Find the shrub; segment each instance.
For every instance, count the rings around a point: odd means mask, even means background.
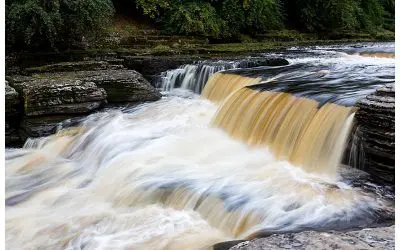
[[[108,0],[19,0],[15,1],[6,1],[6,36],[7,46],[11,46],[16,49],[31,48],[38,48],[43,49],[50,48],[54,49],[61,47],[69,46],[73,43],[81,40],[83,36],[101,30],[102,25],[108,20],[113,13],[113,8],[112,3]]]
[[[216,10],[210,3],[206,2],[187,2],[180,4],[176,4],[166,13],[162,19],[162,24],[166,30],[172,33],[187,35],[202,35],[216,37],[220,37],[226,35],[226,22],[221,19],[217,14]]]

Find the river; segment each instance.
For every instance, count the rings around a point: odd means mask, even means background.
[[[252,237],[261,233],[302,231],[308,229],[323,230],[334,229],[338,230],[376,225],[393,217],[393,197],[376,183],[373,190],[355,184],[363,173],[339,164],[352,123],[352,107],[356,101],[372,92],[382,84],[394,82],[394,43],[364,44],[298,47],[256,55],[265,57],[276,56],[288,59],[289,66],[238,69],[237,63],[221,61],[215,66],[188,65],[165,73],[159,86],[164,90],[164,97],[159,101],[132,107],[112,107],[91,115],[49,137],[28,140],[22,149],[7,149],[5,174],[6,188],[6,244],[8,249],[205,249],[219,242]],[[232,87],[224,96],[214,100],[202,92],[218,74],[235,78],[248,92]],[[250,126],[258,135],[257,124],[263,131],[262,143],[249,143],[257,136],[243,135]],[[230,77],[217,83],[219,89],[235,85]],[[315,130],[302,133],[300,127],[315,121]],[[329,171],[325,171],[326,154],[337,151],[330,161]],[[272,99],[285,98],[292,98],[281,105],[271,105]],[[307,122],[301,118],[309,106],[314,111]],[[282,145],[293,151],[278,154],[277,149]],[[325,118],[339,110],[340,114],[332,121]],[[327,105],[332,105],[324,116],[320,110]],[[264,98],[259,94],[264,92],[273,93]],[[256,113],[268,109],[270,113],[263,115]],[[324,148],[324,152],[317,152],[311,148]],[[259,80],[243,83],[244,78]],[[303,156],[300,161],[291,153]],[[329,136],[336,130],[338,136]],[[283,137],[288,132],[293,137]]]

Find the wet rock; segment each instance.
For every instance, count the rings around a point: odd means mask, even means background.
[[[394,84],[389,84],[375,90],[376,92],[359,101],[356,105],[359,108],[356,113],[357,126],[353,138],[358,138],[356,147],[358,148],[356,153],[361,155],[352,156],[359,158],[362,163],[363,169],[377,179],[392,183],[394,183],[395,159],[395,99],[394,97],[395,93]]]
[[[36,67],[27,68],[25,71],[30,74],[34,73],[55,72],[61,72],[82,71],[100,70],[109,69],[118,69],[123,68],[123,65],[115,64],[110,64],[109,62],[103,61],[79,61],[77,62],[64,62]]]
[[[24,115],[27,116],[53,115],[62,114],[75,114],[88,113],[97,109],[104,105],[106,102],[106,94],[104,89],[97,87],[95,83],[86,81],[86,82],[78,80],[60,80],[38,79],[31,79],[30,81],[24,82],[14,82],[13,85],[20,94],[23,102]]]
[[[144,75],[146,79],[151,80],[155,75],[168,70],[177,68],[182,65],[186,64],[190,64],[200,59],[199,57],[181,56],[124,56],[124,66],[128,68],[128,69],[132,69],[137,71]]]
[[[350,249],[355,250],[360,249],[395,249],[395,243],[394,239],[395,227],[391,225],[390,227],[370,228],[355,231],[343,232],[337,232],[333,231],[325,232],[318,232],[310,231],[295,233],[274,234],[266,238],[255,239],[250,241],[242,242],[229,249],[232,250],[237,250],[286,249],[317,250]]]
[[[18,92],[13,88],[9,86],[8,81],[5,81],[5,112],[8,113],[12,113],[16,112],[16,108],[20,101]]]
[[[168,70],[179,68],[181,66],[187,64],[193,64],[202,63],[201,60],[207,60],[207,64],[213,64],[213,62],[217,62],[222,59],[222,60],[235,61],[239,62],[239,67],[244,68],[256,67],[263,66],[278,66],[290,64],[287,60],[282,58],[276,58],[254,57],[250,58],[236,57],[225,57],[221,58],[219,55],[218,59],[208,57],[192,56],[123,56],[124,60],[125,60],[124,65],[127,68],[136,70],[145,76],[149,80],[155,79],[155,75]]]
[[[41,137],[50,135],[56,133],[66,120],[79,118],[81,116],[59,115],[49,116],[29,117],[25,117],[22,119],[18,133],[22,141],[24,141],[30,137]]]
[[[248,68],[264,66],[279,66],[288,65],[289,63],[286,59],[280,58],[251,58],[247,59],[242,59],[239,64],[239,67],[242,68]]]
[[[20,112],[19,107],[20,101],[18,92],[14,88],[10,87],[7,81],[5,81],[5,145],[19,144],[19,137],[16,131],[17,131],[19,123]]]

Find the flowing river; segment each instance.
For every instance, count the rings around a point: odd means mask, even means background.
[[[383,84],[394,82],[394,43],[380,43],[301,48],[263,54],[258,56],[281,56],[291,63],[286,66],[241,69],[236,62],[190,65],[164,73],[159,85],[164,91],[164,97],[159,101],[128,108],[122,107],[109,108],[75,122],[73,126],[61,128],[57,134],[45,138],[29,139],[23,149],[6,149],[6,244],[8,249],[207,249],[219,242],[256,237],[265,233],[354,228],[376,225],[393,217],[394,210],[392,194],[387,194],[380,185],[369,183],[370,189],[358,184],[361,172],[340,164],[353,123],[355,102]]]

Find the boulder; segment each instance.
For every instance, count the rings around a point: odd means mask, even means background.
[[[36,116],[66,114],[77,114],[88,113],[102,107],[106,102],[106,94],[104,89],[97,87],[95,83],[86,81],[76,80],[60,80],[38,79],[31,79],[30,81],[22,82],[14,82],[13,85],[20,94],[23,102],[24,111],[24,115],[29,117]]]
[[[394,84],[388,84],[377,89],[375,93],[371,94],[357,102],[358,109],[356,113],[356,127],[354,137],[358,139],[353,141],[353,147],[358,148],[352,152],[358,154],[352,157],[353,159],[357,158],[360,162],[363,169],[377,179],[394,184],[395,174],[395,100],[395,89]]]

